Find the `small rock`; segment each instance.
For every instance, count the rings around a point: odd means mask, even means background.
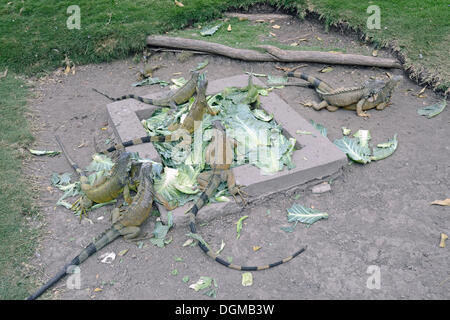
[[[318,194],[326,192],[331,191],[331,186],[326,182],[324,182],[320,184],[313,187],[312,189],[312,193],[317,194]]]

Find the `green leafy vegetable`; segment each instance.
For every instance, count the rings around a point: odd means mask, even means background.
[[[316,129],[325,137],[327,137],[327,130],[323,125],[316,123],[312,120],[310,120],[310,122],[313,126]]]
[[[149,77],[148,77],[144,79],[143,80],[132,84],[132,86],[136,87],[141,86],[150,85],[159,84],[163,87],[169,85],[169,83],[156,77],[155,78]]]
[[[205,36],[211,36],[224,24],[222,23],[221,23],[217,25],[209,28],[208,26],[200,31],[200,35]]]
[[[370,156],[370,149],[367,147],[363,147],[359,145],[357,139],[350,138],[345,136],[345,137],[335,140],[334,143],[340,150],[347,154],[348,157],[354,161],[365,164],[371,161]]]
[[[294,204],[291,208],[287,209],[288,215],[287,213],[287,218],[289,223],[294,223],[293,227],[294,229],[298,222],[310,225],[321,219],[328,219],[328,214],[315,209],[308,208],[298,204]]]
[[[243,225],[243,221],[249,217],[247,215],[242,217],[238,220],[237,225],[237,229],[236,227],[237,233],[237,239],[239,239],[240,235]]]
[[[418,114],[424,116],[426,116],[428,119],[433,117],[439,114],[445,109],[446,105],[446,99],[442,100],[444,101],[431,105],[427,106],[418,110]]]
[[[60,151],[52,151],[42,150],[28,149],[31,154],[40,156],[45,155],[52,157],[57,155],[61,153]]]
[[[353,136],[359,139],[359,145],[362,147],[367,147],[369,146],[369,142],[371,138],[371,134],[370,134],[369,130],[358,130]]]
[[[398,145],[397,134],[395,134],[393,138],[388,141],[388,142],[377,145],[377,147],[373,149],[373,151],[372,155],[369,159],[377,161],[385,158],[393,154],[395,151]]]

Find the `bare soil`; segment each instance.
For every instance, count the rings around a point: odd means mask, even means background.
[[[370,119],[357,118],[355,111],[318,112],[299,103],[312,100],[319,101],[316,93],[309,88],[287,87],[277,91],[299,114],[325,126],[331,141],[342,137],[341,127],[370,130],[373,144],[384,142],[398,133],[399,147],[388,159],[363,165],[349,163],[338,178],[332,181],[330,193],[312,194],[310,187],[290,193],[277,195],[240,213],[219,218],[197,229],[214,250],[218,250],[222,239],[226,244],[221,256],[232,256],[235,264],[259,265],[273,262],[291,254],[305,244],[309,249],[288,263],[266,271],[253,272],[254,282],[249,288],[241,285],[241,272],[225,268],[204,255],[198,247],[182,247],[189,229],[177,226],[168,233],[174,240],[164,248],[155,247],[147,240],[143,248],[119,238],[81,265],[81,290],[67,290],[64,279],[45,297],[56,299],[212,299],[188,287],[202,276],[214,277],[219,285],[217,299],[450,299],[449,248],[438,248],[440,232],[450,234],[449,208],[429,205],[433,200],[450,197],[450,112],[446,110],[435,118],[427,119],[417,114],[417,109],[439,101],[432,91],[425,90],[425,99],[414,96],[422,89],[405,77],[392,97],[392,104],[383,111],[370,110]],[[77,66],[75,75],[55,74],[44,80],[35,80],[36,99],[31,102],[35,124],[40,127],[34,147],[40,149],[59,150],[53,135],[57,131],[76,161],[86,167],[94,153],[93,136],[97,138],[98,145],[104,147],[106,139],[114,139],[113,130],[109,128],[106,107],[108,100],[92,91],[91,86],[114,96],[130,93],[142,95],[162,90],[159,86],[131,87],[141,66],[134,64],[131,59],[96,65]],[[110,225],[109,206],[90,212],[91,223],[84,218],[81,223],[68,209],[54,206],[62,192],[51,187],[50,178],[53,172],[71,172],[70,167],[63,156],[53,157],[35,157],[27,172],[40,183],[40,205],[46,230],[32,263],[39,271],[33,277],[45,282],[96,236]],[[207,75],[210,80],[241,74],[246,71],[276,75],[283,75],[272,63],[246,63],[216,56],[193,56],[183,63],[177,61],[175,53],[157,53],[151,57],[151,64],[163,63],[167,66],[153,75],[165,80],[187,75],[198,63],[208,59]],[[284,19],[277,22],[283,32],[274,31],[283,41],[313,32],[325,45],[342,46],[349,52],[359,51],[372,52],[371,48],[332,32],[326,34],[323,27],[314,22]],[[395,75],[404,73],[400,70],[390,70],[333,65],[333,71],[326,73],[318,72],[324,65],[310,64],[301,69],[339,87],[356,85],[372,76],[384,77],[387,71]],[[279,228],[287,225],[286,212],[296,202],[330,213],[329,218],[315,223],[309,228],[299,224],[293,233],[286,233]],[[381,271],[381,289],[367,289],[368,269],[371,265],[379,266]],[[129,248],[126,255],[116,258],[112,264],[101,263],[98,257],[105,252],[117,252]],[[240,238],[236,239],[236,222],[242,215],[247,215]],[[144,225],[143,232],[151,232],[156,218],[151,218]],[[190,276],[188,284],[181,281],[184,276]],[[253,251],[252,246],[261,246],[261,250]],[[388,52],[380,51],[380,56],[389,56]],[[181,257],[184,261],[176,262],[174,257]],[[178,270],[178,275],[171,275],[174,269]]]

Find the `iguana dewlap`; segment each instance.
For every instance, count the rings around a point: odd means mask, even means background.
[[[386,81],[378,79],[365,81],[362,86],[356,87],[333,89],[330,85],[319,79],[297,71],[295,72],[288,72],[286,76],[300,78],[310,83],[316,90],[319,96],[322,100],[320,104],[311,103],[315,110],[319,110],[326,108],[330,111],[335,111],[339,108],[343,108],[349,110],[356,110],[358,116],[366,117],[370,116],[363,111],[375,108],[382,110],[388,104],[392,93],[397,83],[401,80],[401,76],[396,76]]]
[[[42,294],[49,288],[55,284],[70,271],[70,267],[79,265],[92,255],[122,235],[126,239],[131,239],[137,237],[140,232],[140,226],[149,216],[152,209],[152,205],[154,196],[153,182],[151,176],[151,169],[152,167],[150,163],[143,163],[139,175],[139,184],[138,191],[131,204],[124,213],[120,213],[117,207],[112,213],[112,226],[98,237],[83,250],[54,277],[51,279],[35,293],[28,297],[28,300],[34,300]]]
[[[222,181],[226,181],[230,192],[234,197],[237,193],[242,196],[239,186],[236,186],[235,179],[231,166],[234,156],[233,150],[237,143],[226,137],[225,130],[219,120],[213,123],[214,130],[213,141],[207,146],[205,159],[212,169],[208,174],[202,177],[203,182],[207,182],[204,190],[197,201],[188,212],[190,220],[189,226],[191,233],[197,234],[195,221],[198,211],[207,203],[209,198],[213,195]],[[291,256],[277,262],[261,266],[246,266],[234,265],[222,259],[199,240],[198,244],[205,254],[209,256],[219,263],[231,269],[249,271],[263,270],[268,269],[289,261],[304,251],[306,247],[299,250]]]

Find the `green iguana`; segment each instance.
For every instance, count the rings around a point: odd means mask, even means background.
[[[92,255],[122,235],[126,240],[136,238],[140,232],[140,226],[149,216],[152,209],[154,194],[153,183],[151,175],[151,171],[152,167],[150,163],[143,163],[139,175],[139,184],[138,191],[131,204],[122,214],[117,207],[112,213],[112,226],[104,232],[83,250],[59,272],[36,292],[27,298],[29,301],[37,298],[49,288],[55,284],[70,271],[70,267],[79,265]]]
[[[191,233],[196,234],[196,227],[195,220],[198,212],[208,201],[222,181],[227,181],[229,191],[234,197],[237,193],[244,199],[239,188],[235,183],[235,178],[231,166],[233,160],[234,154],[233,150],[237,143],[226,137],[225,130],[221,122],[217,120],[213,124],[215,130],[212,142],[208,146],[206,150],[206,162],[211,166],[212,171],[205,174],[200,180],[207,181],[206,187],[195,204],[188,212],[190,220],[189,226]],[[263,270],[268,269],[289,261],[304,251],[306,247],[302,248],[292,255],[280,261],[266,265],[260,266],[241,266],[232,264],[220,258],[203,243],[199,240],[198,244],[205,254],[209,256],[219,263],[231,269],[249,271]]]
[[[336,111],[340,107],[349,110],[356,110],[357,115],[363,117],[369,117],[370,115],[363,111],[375,108],[382,111],[388,104],[393,91],[395,87],[402,78],[401,76],[396,76],[386,81],[379,79],[365,81],[362,86],[356,87],[333,89],[330,85],[319,79],[300,72],[288,72],[286,76],[300,78],[310,83],[315,89],[322,101],[321,104],[311,103],[315,110],[319,110],[326,108],[330,111]]]
[[[60,139],[59,136],[55,136],[56,139],[64,155],[71,166],[80,176],[81,191],[85,194],[73,204],[73,208],[79,207],[82,213],[79,218],[95,203],[104,203],[112,200],[118,197],[123,191],[124,198],[128,203],[132,202],[130,195],[130,187],[133,187],[130,178],[130,169],[131,153],[123,153],[113,167],[109,177],[104,176],[92,185],[89,184],[88,179],[84,172],[70,157]],[[135,168],[131,167],[131,171],[134,172]]]
[[[190,145],[192,140],[191,135],[194,132],[195,126],[202,122],[205,112],[215,116],[218,113],[210,108],[206,100],[206,90],[208,82],[203,73],[199,77],[196,89],[196,97],[194,102],[184,120],[182,123],[172,124],[167,128],[174,133],[168,135],[148,136],[137,138],[132,140],[126,141],[121,144],[117,144],[99,153],[105,154],[131,146],[144,143],[153,142],[167,142],[176,141],[183,137],[183,141],[180,143],[180,147],[183,146]]]
[[[199,72],[193,72],[191,79],[176,91],[170,94],[166,97],[158,99],[151,99],[142,97],[132,94],[125,95],[118,98],[113,98],[101,92],[94,88],[92,88],[94,91],[101,94],[107,98],[113,101],[118,101],[130,98],[132,98],[144,103],[164,107],[170,107],[175,110],[177,104],[181,104],[187,102],[194,93],[196,88],[197,81],[199,76]]]

